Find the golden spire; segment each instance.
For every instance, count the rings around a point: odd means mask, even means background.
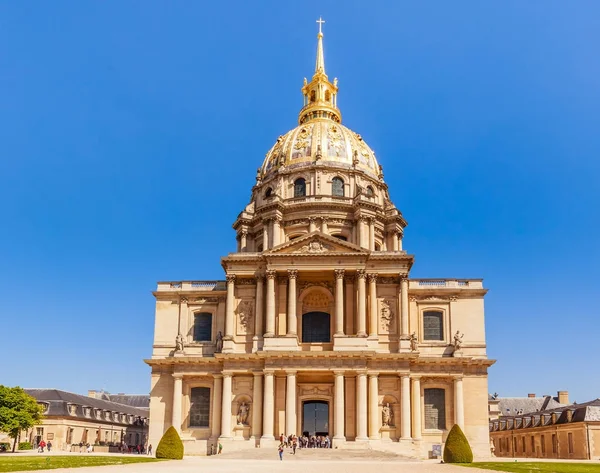
[[[320,18],[315,22],[319,24],[319,32],[317,38],[318,38],[317,51],[316,61],[315,74],[321,73],[325,75],[325,68],[323,48],[323,44],[322,40],[323,36],[322,29],[322,24],[326,22]]]
[[[305,78],[302,90],[304,98],[304,105],[299,115],[299,123],[301,124],[309,120],[318,119],[329,119],[339,123],[341,120],[341,115],[337,107],[337,96],[338,90],[336,78],[332,84],[328,79],[325,69],[323,46],[323,39],[322,24],[326,22],[320,18],[316,21],[319,25],[315,71],[310,83]]]

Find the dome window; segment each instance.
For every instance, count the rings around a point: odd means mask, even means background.
[[[306,196],[306,183],[304,178],[298,178],[294,183],[294,197],[302,197]]]
[[[371,198],[375,196],[373,187],[369,185],[366,189],[366,196]]]
[[[270,198],[272,196],[273,192],[272,188],[270,187],[266,190],[265,194],[265,198]]]
[[[331,95],[329,91],[326,91],[325,94],[325,101],[330,102],[331,99]]]
[[[310,95],[310,100],[311,102],[315,102],[316,98],[316,92],[313,90]]]
[[[344,195],[344,181],[339,177],[335,177],[332,181],[332,195],[334,196],[338,196],[343,197]]]

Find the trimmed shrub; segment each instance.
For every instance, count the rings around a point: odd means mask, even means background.
[[[183,459],[184,449],[183,444],[175,428],[171,426],[165,433],[161,439],[156,449],[156,458],[169,459]]]
[[[18,450],[31,450],[32,448],[32,444],[29,442],[20,442],[18,445]]]
[[[446,440],[443,455],[443,461],[446,463],[472,463],[473,459],[473,454],[467,439],[459,425],[455,424],[452,428]]]

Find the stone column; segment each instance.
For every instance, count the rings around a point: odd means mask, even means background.
[[[213,384],[212,407],[212,414],[211,418],[212,422],[211,437],[216,438],[220,436],[221,430],[222,402],[222,384],[223,376],[220,374],[213,374]]]
[[[335,393],[334,404],[335,408],[334,413],[334,435],[333,439],[339,441],[345,441],[345,401],[344,388],[345,380],[343,371],[334,371],[335,381]]]
[[[401,300],[401,336],[406,337],[409,335],[409,310],[408,287],[408,275],[400,275],[401,281],[401,292],[400,296]]]
[[[294,269],[290,269],[288,272],[288,291],[287,324],[287,336],[297,336],[297,322],[296,305],[297,297],[296,286],[296,282],[298,274],[298,270]]]
[[[174,382],[173,386],[172,419],[172,426],[176,429],[179,434],[181,433],[182,417],[182,399],[183,375],[178,373],[173,373],[173,378]]]
[[[255,314],[255,337],[262,337],[264,334],[263,328],[264,296],[264,283],[263,285],[264,277],[261,275],[257,275],[256,279]]]
[[[316,228],[315,217],[309,217],[309,233],[316,231]]]
[[[415,377],[411,377],[412,381],[412,401],[413,407],[412,411],[413,419],[413,423],[412,436],[414,440],[421,440],[422,435],[421,418],[421,396],[420,377],[416,376]]]
[[[357,270],[358,294],[357,335],[361,337],[367,337],[366,330],[366,283],[365,285],[366,274],[364,270]]]
[[[246,252],[247,250],[247,239],[248,231],[246,230],[242,230],[240,234],[241,238],[240,243],[241,241],[241,250],[242,252]]]
[[[280,226],[281,222],[281,217],[276,217],[271,221],[273,222],[272,239],[272,246],[274,247],[280,244],[281,228]]]
[[[232,373],[223,373],[222,403],[221,410],[222,408],[221,425],[221,433],[220,438],[231,438],[231,422],[232,390]]]
[[[369,439],[380,439],[379,424],[378,399],[378,373],[369,373],[369,398],[368,402],[369,408]]]
[[[267,440],[274,440],[274,374],[272,371],[264,371],[264,391],[263,414],[263,433],[261,438]]]
[[[269,219],[264,219],[262,220],[263,226],[263,251],[267,251],[269,248]]]
[[[381,251],[387,251],[387,241],[388,233],[384,231],[382,241]]]
[[[275,288],[276,270],[267,270],[266,273],[267,282],[266,301],[266,330],[265,337],[275,337],[275,310],[276,306],[275,302]]]
[[[357,403],[357,431],[356,440],[360,441],[363,440],[368,440],[367,431],[367,376],[366,372],[357,372],[357,391],[356,395]]]
[[[225,329],[225,336],[229,339],[233,339],[234,329],[234,314],[235,292],[235,283],[236,275],[226,275],[227,287],[226,306]]]
[[[392,233],[392,237],[393,251],[399,251],[398,245],[398,241],[397,232]]]
[[[263,396],[262,383],[262,373],[258,372],[253,372],[253,388],[252,411],[252,438],[260,438],[262,429],[262,400]]]
[[[237,244],[237,250],[236,250],[238,253],[241,252],[241,235],[238,234],[237,238],[236,236]]]
[[[377,274],[368,274],[369,288],[369,336],[376,338],[378,334],[377,325],[377,301],[376,288]]]
[[[328,228],[327,217],[322,217],[321,220],[321,232],[327,234],[328,234]]]
[[[365,239],[364,225],[366,217],[362,216],[358,218],[358,246],[359,246],[363,248],[367,248],[368,246],[368,242],[366,237]]]
[[[370,217],[369,222],[369,248],[371,251],[375,250],[375,219]]]
[[[454,378],[454,403],[455,419],[455,423],[459,425],[464,432],[464,411],[463,388],[463,380],[462,376]]]
[[[403,233],[399,232],[398,231],[397,238],[398,250],[401,251],[402,251],[403,247],[402,248]]]
[[[335,298],[335,335],[344,335],[344,277],[345,271],[342,269],[335,269],[334,272],[336,281]]]
[[[410,379],[408,374],[403,374],[400,376],[401,382],[401,440],[410,440],[411,436],[411,413],[410,390]]]
[[[286,430],[283,435],[295,434],[297,425],[296,406],[296,371],[288,370],[290,371],[286,371],[287,380],[286,393],[286,412],[285,417],[286,421],[285,426]]]

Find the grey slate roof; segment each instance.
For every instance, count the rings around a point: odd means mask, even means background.
[[[144,408],[148,409],[150,402],[150,396],[148,395],[117,394],[108,394],[110,401],[135,407]]]
[[[140,419],[147,421],[149,414],[149,410],[144,408],[133,407],[129,405],[113,402],[77,394],[56,389],[24,389],[26,393],[34,397],[37,401],[47,405],[46,416],[71,416],[90,419],[90,418],[98,421],[114,423],[125,423],[112,419],[105,419],[105,412],[108,412],[133,416],[136,420]],[[90,415],[85,415],[84,408],[92,408]],[[103,411],[102,417],[96,417],[95,411]],[[70,410],[68,406],[74,406]]]
[[[537,397],[532,398],[526,397],[498,398],[499,402],[499,408],[501,416],[513,416],[543,411],[550,409],[554,409],[564,406],[549,396]]]

